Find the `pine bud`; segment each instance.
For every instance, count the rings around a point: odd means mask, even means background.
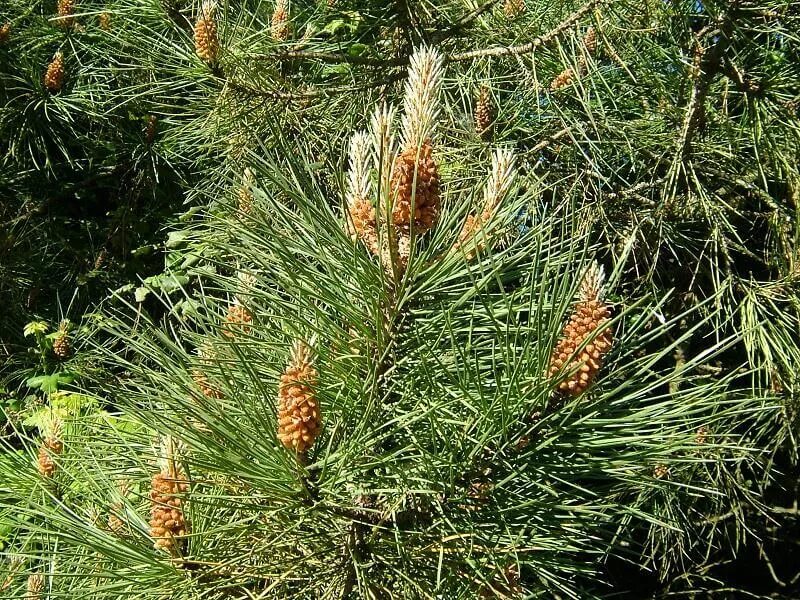
[[[571,84],[575,77],[575,71],[572,67],[568,67],[554,77],[550,85],[550,90],[555,91],[559,90]]]
[[[66,321],[62,321],[60,325],[56,336],[53,342],[53,352],[57,358],[63,360],[69,357],[72,352],[72,347],[68,331],[68,326]]]
[[[359,132],[352,137],[349,150],[350,167],[348,173],[348,184],[345,200],[349,218],[346,225],[349,235],[354,239],[360,239],[374,255],[379,253],[379,244],[376,215],[375,209],[370,198],[372,191],[368,163],[370,156],[370,140],[366,133]]]
[[[559,380],[557,387],[559,391],[572,396],[577,396],[587,389],[601,368],[603,356],[610,350],[612,343],[612,334],[608,322],[610,315],[610,309],[602,300],[603,270],[594,263],[586,272],[581,287],[577,304],[556,345],[551,356],[548,376],[552,378],[561,374],[563,378]]]
[[[489,90],[486,86],[481,86],[479,92],[474,114],[476,131],[481,137],[488,138],[491,134],[491,129],[495,118],[493,105]]]
[[[60,51],[56,53],[51,61],[48,65],[43,79],[45,87],[52,93],[57,93],[62,89],[64,81],[65,72],[63,55]]]
[[[439,192],[440,179],[437,165],[432,156],[432,146],[430,140],[426,140],[420,148],[412,147],[406,149],[396,157],[392,172],[391,189],[393,197],[392,220],[395,225],[407,227],[412,224],[419,235],[432,228],[438,219],[440,199]]]
[[[194,37],[196,54],[202,60],[209,64],[213,64],[217,62],[220,49],[217,26],[214,15],[216,8],[216,4],[207,0],[202,3],[200,14],[194,26]]]
[[[41,574],[30,574],[27,580],[25,600],[40,600],[45,588],[45,577]]]
[[[187,535],[188,529],[183,510],[183,500],[180,496],[188,491],[188,483],[181,467],[175,459],[171,445],[168,440],[165,445],[165,454],[161,461],[161,471],[153,476],[151,484],[150,497],[151,503],[150,534],[155,549],[168,551],[173,557],[180,554],[182,538]]]
[[[511,19],[516,17],[523,13],[526,9],[526,5],[525,0],[505,0],[504,5],[504,12],[507,18]]]
[[[289,0],[277,0],[271,21],[271,34],[274,39],[278,41],[286,41],[290,35],[290,23],[289,19],[290,13]]]
[[[313,444],[321,429],[322,423],[319,405],[313,388],[316,384],[318,375],[311,362],[311,351],[304,342],[297,342],[293,345],[291,359],[280,379],[278,394],[278,423],[277,436],[282,445],[298,454],[305,454]]]
[[[98,15],[98,20],[100,29],[108,32],[111,28],[111,14],[108,12],[103,12]]]
[[[72,27],[75,22],[74,14],[75,12],[75,0],[58,0],[57,5],[57,10],[58,18],[57,22],[58,26],[66,29]]]
[[[248,309],[237,302],[232,303],[229,307],[222,330],[223,335],[229,338],[234,338],[238,334],[242,334],[246,335],[251,331],[252,315]]]
[[[11,30],[11,23],[6,21],[0,28],[0,45],[5,44],[8,40],[10,36]]]
[[[61,455],[63,451],[63,443],[62,439],[63,427],[62,420],[54,415],[44,429],[45,436],[43,441],[39,448],[38,455],[38,470],[41,475],[46,478],[52,478],[56,471],[57,466],[52,457]]]
[[[477,238],[474,247],[469,247],[470,242],[478,236],[482,228],[492,217],[510,188],[516,176],[516,171],[514,167],[514,156],[512,152],[507,150],[497,150],[493,157],[490,175],[484,190],[483,206],[480,212],[468,216],[457,241],[453,249],[465,248],[466,258],[471,258],[484,247],[484,240]]]

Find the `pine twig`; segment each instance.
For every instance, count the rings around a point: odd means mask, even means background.
[[[475,58],[526,54],[554,39],[570,28],[588,13],[599,6],[612,0],[591,0],[570,15],[550,31],[524,44],[513,46],[497,46],[455,54],[448,57],[447,61],[455,61],[470,60]]]

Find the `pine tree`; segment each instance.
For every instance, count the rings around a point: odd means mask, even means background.
[[[52,394],[41,390],[12,425],[16,432],[0,462],[3,493],[0,522],[10,550],[25,554],[24,575],[12,577],[8,592],[24,597],[28,578],[46,572],[47,594],[99,598],[352,598],[601,597],[656,586],[661,594],[756,593],[749,582],[727,581],[719,566],[753,553],[765,557],[785,535],[771,529],[794,518],[767,504],[796,472],[797,306],[798,68],[797,20],[789,5],[777,2],[621,3],[306,2],[218,3],[125,0],[37,5],[12,0],[0,34],[2,185],[16,200],[4,223],[40,213],[21,209],[44,193],[75,190],[121,177],[104,240],[117,263],[150,253],[165,271],[120,288],[88,322],[94,352],[78,385],[92,399],[93,413],[77,410],[59,435],[30,433],[38,410],[51,410]],[[142,214],[170,230],[164,244],[144,243],[134,252],[111,236]],[[0,264],[0,292],[20,306],[33,270],[17,286],[17,263]],[[27,239],[13,228],[0,246],[25,255]],[[82,202],[52,203],[78,221]],[[163,194],[171,215],[148,210]],[[70,282],[85,281],[56,265],[51,271]],[[501,106],[502,128],[489,126]],[[96,247],[81,261],[94,265]]]

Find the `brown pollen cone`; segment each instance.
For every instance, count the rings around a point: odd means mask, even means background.
[[[194,27],[194,37],[196,54],[202,60],[210,64],[216,63],[220,51],[217,25],[213,15],[213,10],[210,6],[204,5]]]
[[[154,141],[157,133],[158,125],[158,119],[156,115],[151,114],[147,116],[146,124],[144,130],[144,136],[146,144],[151,145]]]
[[[373,254],[379,254],[379,249],[377,227],[375,210],[371,202],[365,198],[359,198],[347,208],[351,219],[353,232],[359,237]]]
[[[65,71],[64,68],[64,60],[61,52],[57,52],[52,60],[48,65],[43,80],[45,87],[52,93],[58,93],[63,87]]]
[[[98,17],[99,27],[103,30],[108,32],[111,28],[111,14],[107,12],[102,12]]]
[[[550,87],[550,91],[556,91],[565,87],[571,84],[575,77],[575,72],[572,67],[568,67],[558,74],[554,78],[551,82]]]
[[[552,378],[561,373],[565,374],[556,387],[560,392],[573,396],[577,396],[587,389],[601,368],[603,356],[609,351],[612,345],[612,333],[608,323],[610,316],[610,309],[599,297],[599,292],[596,288],[588,294],[583,293],[562,333],[551,355],[548,376]]]
[[[56,470],[56,464],[52,457],[60,455],[63,451],[63,443],[59,437],[55,434],[51,434],[43,441],[39,448],[38,455],[38,470],[41,475],[46,478],[52,478]]]
[[[224,322],[222,332],[225,336],[231,338],[235,337],[238,333],[245,334],[250,332],[252,320],[252,314],[241,304],[236,303],[229,306],[227,315]]]
[[[57,7],[57,12],[59,17],[58,26],[64,28],[69,28],[73,26],[75,22],[74,14],[75,12],[75,0],[58,0]]]
[[[597,49],[597,38],[596,31],[594,27],[589,27],[584,37],[583,41],[585,46],[587,50],[590,54],[594,54]]]
[[[61,330],[53,342],[53,352],[56,357],[63,360],[69,357],[72,351],[72,347],[68,333]]]
[[[182,507],[182,499],[178,496],[188,491],[188,483],[181,477],[177,475],[173,476],[168,469],[164,469],[152,478],[150,495],[151,503],[150,535],[153,540],[154,548],[165,550],[174,556],[178,554],[180,538],[186,535],[188,530]]]
[[[279,1],[273,13],[271,20],[271,34],[274,39],[280,41],[285,41],[290,37],[289,15],[287,7],[285,2]]]
[[[322,424],[320,409],[313,387],[317,382],[318,373],[311,363],[310,350],[303,342],[294,344],[291,361],[281,376],[278,391],[278,425],[277,436],[283,446],[300,454],[305,454],[313,444],[321,429]]]
[[[222,399],[223,395],[216,385],[210,382],[208,378],[203,371],[197,369],[192,372],[193,380],[203,394],[205,396],[212,399]]]
[[[526,7],[525,0],[505,0],[503,9],[505,14],[507,18],[513,18],[521,14],[525,11]]]
[[[440,179],[437,166],[432,156],[432,146],[429,139],[420,148],[412,147],[405,150],[395,158],[392,174],[391,187],[394,199],[392,210],[392,220],[395,225],[408,226],[412,224],[412,207],[413,209],[413,226],[419,235],[433,227],[439,215],[439,189]]]
[[[480,89],[474,115],[475,121],[476,132],[483,137],[487,137],[491,134],[491,130],[494,120],[494,109],[488,88],[483,85]]]
[[[4,44],[9,39],[11,31],[11,23],[6,21],[0,28],[0,44]]]

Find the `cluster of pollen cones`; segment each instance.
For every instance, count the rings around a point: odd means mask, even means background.
[[[60,91],[63,87],[65,75],[65,67],[63,55],[61,52],[57,52],[49,64],[45,72],[43,79],[44,84],[48,91],[54,94]]]
[[[595,264],[586,271],[579,293],[578,301],[551,355],[548,375],[552,378],[558,378],[557,390],[568,395],[577,396],[588,388],[601,368],[604,355],[612,348],[612,333],[610,325],[610,307],[603,302],[603,270]]]
[[[570,85],[575,79],[578,74],[585,72],[587,64],[586,57],[582,54],[579,59],[576,67],[567,67],[553,78],[550,84],[550,91],[556,91]],[[589,27],[583,39],[583,43],[587,53],[590,55],[594,55],[597,49],[597,37],[595,27]]]
[[[369,131],[356,133],[351,140],[347,197],[347,230],[354,239],[360,239],[372,254],[378,256],[386,271],[401,275],[408,266],[414,236],[422,236],[437,225],[441,212],[441,179],[433,139],[439,117],[439,95],[443,70],[443,59],[435,49],[422,48],[412,55],[405,89],[399,145],[395,146],[392,125],[395,114],[394,109],[384,106],[375,110]],[[476,214],[470,216],[454,248],[464,247],[473,236],[492,216],[514,178],[512,153],[500,150],[496,153],[482,209]],[[483,130],[490,128],[494,112],[486,89],[478,103],[475,126]],[[470,249],[467,256],[475,254]]]

